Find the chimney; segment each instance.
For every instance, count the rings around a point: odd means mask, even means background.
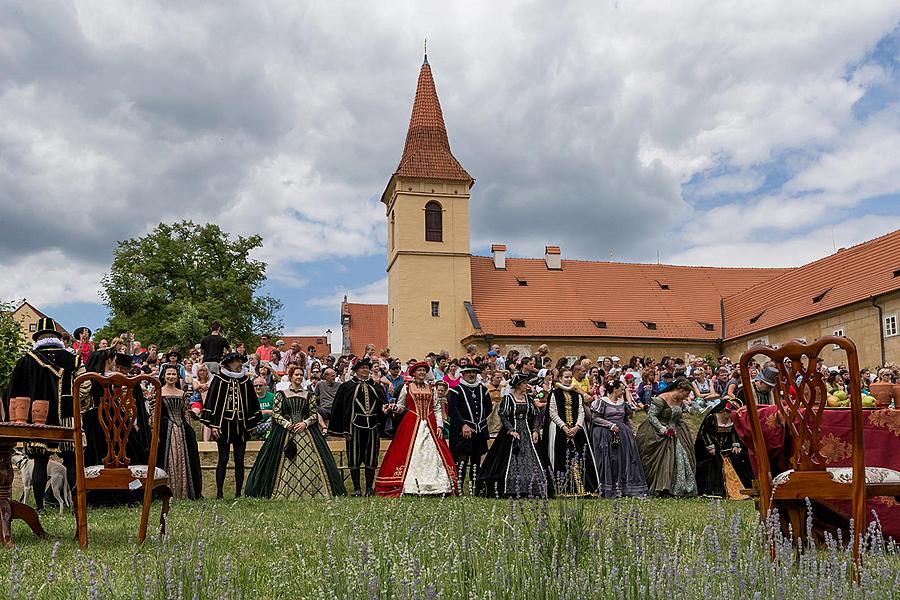
[[[495,269],[500,270],[505,270],[505,256],[507,248],[506,245],[500,244],[493,244],[491,247],[493,257],[493,261]]]
[[[548,270],[561,270],[561,254],[560,247],[556,246],[545,246],[545,259]]]

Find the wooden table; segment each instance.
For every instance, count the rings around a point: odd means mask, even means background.
[[[4,545],[9,548],[14,547],[11,534],[11,521],[16,518],[25,521],[37,537],[46,538],[47,534],[41,525],[36,511],[29,506],[12,499],[12,486],[14,478],[12,455],[18,443],[30,441],[45,441],[50,442],[73,441],[73,429],[65,427],[18,423],[0,422],[0,533]]]

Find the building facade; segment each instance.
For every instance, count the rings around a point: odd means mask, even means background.
[[[490,257],[471,255],[469,207],[474,179],[453,156],[428,57],[421,67],[402,158],[382,194],[387,226],[388,306],[341,304],[345,353],[360,354],[368,342],[403,360],[445,350],[459,356],[470,343],[483,352],[496,343],[504,353],[514,348],[526,355],[547,343],[553,356],[620,356],[684,357],[725,354],[734,359],[756,342],[777,346],[792,338],[811,341],[823,335],[845,335],[857,342],[861,365],[874,366],[900,359],[900,230],[805,265],[791,269],[699,267],[567,260],[558,246],[546,246],[544,259],[509,258],[505,244],[493,244]],[[836,365],[842,363],[837,351],[831,358]]]

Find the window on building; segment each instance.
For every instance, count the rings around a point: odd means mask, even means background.
[[[897,321],[897,315],[889,315],[884,317],[884,337],[894,336],[898,334]]]
[[[439,317],[440,315],[440,305],[438,301],[432,301],[431,304],[431,316],[434,317]]]
[[[29,332],[33,332],[32,333],[36,331],[36,323],[32,323],[30,324],[29,325]]]
[[[392,210],[390,220],[390,247],[393,249],[395,245],[395,214]]]
[[[840,337],[844,337],[844,331],[841,327],[841,329],[836,329],[833,331],[833,335],[836,336]],[[832,348],[834,350],[839,350],[842,348],[841,347],[837,345],[833,345]]]
[[[512,321],[515,327],[517,327],[522,328],[526,326],[525,320],[523,319],[513,319]]]
[[[426,241],[437,242],[442,242],[442,207],[437,201],[429,201],[425,207],[425,237]]]

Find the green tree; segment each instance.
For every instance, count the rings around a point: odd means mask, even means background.
[[[25,351],[25,340],[21,333],[20,325],[13,316],[15,307],[12,303],[0,302],[0,394],[5,393],[15,364]]]
[[[110,310],[109,322],[96,336],[109,338],[125,331],[133,332],[136,339],[145,343],[156,342],[162,350],[175,344],[184,348],[198,342],[212,320],[219,320],[231,340],[253,341],[258,333],[278,334],[283,326],[279,315],[282,305],[280,301],[259,291],[265,280],[266,263],[250,258],[250,251],[263,246],[260,235],[233,238],[214,224],[198,225],[188,220],[173,224],[160,223],[150,234],[121,242],[115,251],[110,271],[102,280],[102,297]]]

